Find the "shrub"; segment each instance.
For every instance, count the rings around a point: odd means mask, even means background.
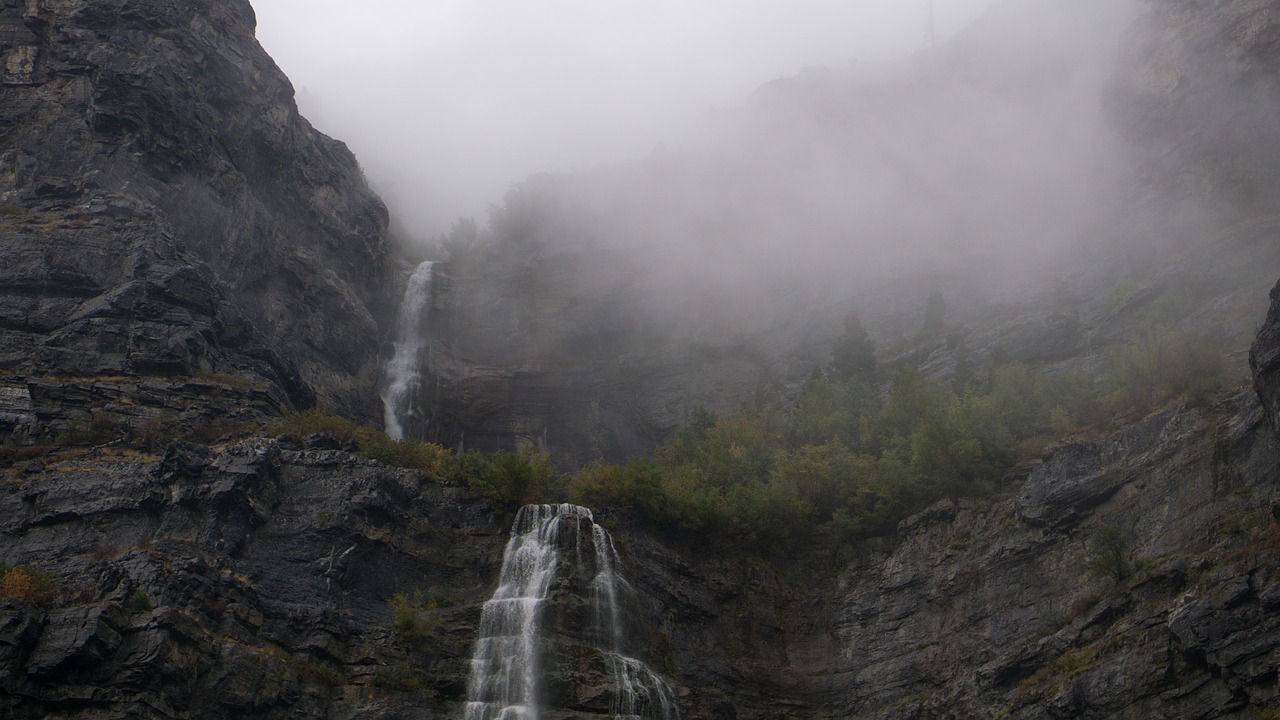
[[[28,565],[14,567],[0,566],[3,573],[0,577],[0,598],[14,598],[34,602],[43,603],[52,601],[57,596],[57,588],[52,578],[48,573]]]
[[[463,479],[470,489],[495,501],[520,505],[542,502],[552,489],[554,478],[554,468],[549,454],[534,452],[516,453],[503,450],[487,456],[471,450],[464,458],[462,464]]]
[[[1226,357],[1210,340],[1176,332],[1160,326],[1151,326],[1139,332],[1133,339],[1110,350],[1106,385],[1114,402],[1124,409],[1142,412],[1149,410],[1168,400],[1180,397],[1199,405],[1207,403],[1210,398],[1229,384],[1231,375]]]
[[[375,685],[380,688],[431,697],[435,694],[427,684],[421,673],[414,668],[406,661],[402,660],[379,670],[375,678]]]
[[[1117,582],[1123,581],[1137,569],[1132,559],[1133,537],[1113,523],[1106,523],[1099,527],[1087,544],[1084,556],[1084,568],[1090,576],[1107,579]]]
[[[870,387],[860,382],[835,383],[822,378],[817,378],[806,384],[796,402],[791,416],[790,431],[791,447],[838,442],[852,448],[860,448],[864,442],[864,423],[873,412],[874,396]]]
[[[1252,720],[1280,720],[1280,704],[1272,704],[1254,710],[1251,716]]]
[[[211,444],[228,437],[233,437],[247,433],[251,427],[249,423],[233,420],[220,415],[212,418],[198,418],[191,423],[188,435],[189,439],[195,442],[203,444]]]
[[[181,421],[177,414],[167,413],[146,419],[142,424],[139,435],[139,440],[148,447],[160,446],[179,438],[182,432]]]
[[[420,649],[428,642],[435,639],[439,626],[439,619],[429,614],[436,606],[426,599],[425,595],[419,590],[411,597],[402,592],[395,594],[387,603],[391,613],[391,626],[394,634],[414,647]]]
[[[1050,680],[1057,678],[1058,682],[1053,685],[1059,687],[1076,676],[1097,666],[1100,652],[1098,647],[1070,648],[1061,655],[1051,660],[1022,682],[1017,689],[1015,697],[1020,698],[1049,684]]]
[[[89,418],[70,422],[59,434],[59,440],[68,445],[91,446],[101,445],[115,439],[119,433],[120,425],[117,419],[105,411],[99,410],[93,412]]]
[[[319,660],[311,660],[301,665],[300,670],[303,675],[327,687],[336,687],[345,684],[346,677],[340,669],[331,663]]]
[[[319,433],[328,433],[340,440],[355,440],[360,427],[353,421],[339,416],[327,414],[313,408],[301,411],[296,411],[270,421],[266,424],[265,432],[270,435],[278,435],[289,434],[303,436]]]
[[[270,435],[289,434],[303,436],[321,433],[326,433],[341,441],[357,443],[360,455],[397,467],[419,469],[437,481],[446,479],[457,471],[456,463],[449,451],[436,444],[410,440],[394,441],[377,429],[359,425],[350,419],[324,413],[314,408],[302,411],[294,412],[267,422],[264,431]]]
[[[136,613],[148,612],[154,608],[148,594],[143,589],[139,588],[134,591],[128,599],[128,606],[130,610]]]
[[[28,211],[21,206],[14,204],[0,204],[0,216],[9,217],[20,217],[26,215]]]
[[[833,344],[831,369],[838,380],[858,378],[868,381],[873,380],[877,370],[876,349],[857,314],[850,314],[843,321],[843,333]]]
[[[1280,552],[1280,525],[1273,521],[1264,526],[1254,527],[1249,531],[1247,541],[1236,551],[1229,556],[1227,560],[1234,561],[1256,558],[1259,554]]]
[[[812,508],[801,495],[795,483],[785,478],[772,478],[767,481],[756,481],[736,486],[724,494],[728,518],[735,533],[744,540],[774,545],[791,540],[805,533],[809,528],[808,516]]]
[[[571,476],[567,485],[567,491],[570,502],[595,508],[627,508],[656,521],[663,516],[662,472],[651,459],[632,459],[624,467],[600,461],[588,465]]]
[[[436,444],[410,440],[395,441],[378,431],[368,428],[362,427],[357,429],[355,435],[359,444],[359,454],[395,467],[418,469],[434,479],[443,480],[449,477],[454,471],[454,464],[452,454],[444,448]]]

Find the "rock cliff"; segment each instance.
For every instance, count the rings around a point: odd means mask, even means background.
[[[252,39],[253,12],[240,0],[0,0],[0,433],[18,443],[0,468],[0,711],[12,719],[460,717],[482,603],[493,593],[511,514],[465,491],[355,455],[329,436],[225,439],[215,420],[256,418],[316,402],[372,419],[380,320],[388,315],[386,217],[348,152],[297,117],[288,83]],[[1170,405],[1113,431],[1070,440],[1009,477],[1005,493],[985,500],[944,501],[902,522],[893,536],[853,545],[822,536],[779,561],[708,538],[660,534],[618,511],[596,514],[614,533],[653,667],[672,680],[683,718],[1247,718],[1273,711],[1280,689],[1280,495],[1280,285],[1249,355],[1254,387],[1207,407]],[[808,370],[822,343],[803,329],[760,352],[731,324],[675,349],[642,328],[615,337],[617,317],[654,289],[632,285],[634,265],[603,259],[609,275],[582,274],[569,256],[509,253],[502,273],[469,279],[467,262],[442,269],[434,310],[437,419],[482,444],[524,439],[588,456],[650,443],[703,397],[750,397],[761,380],[786,387],[788,362]],[[1249,326],[1262,279],[1274,283],[1277,226],[1266,174],[1225,131],[1197,133],[1185,115],[1213,114],[1219,78],[1201,77],[1188,47],[1217,52],[1228,85],[1267,94],[1274,77],[1276,10],[1266,2],[1164,4],[1149,17],[1126,92],[1163,92],[1134,117],[1134,133],[1170,124],[1194,183],[1229,190],[1243,219],[1173,253],[1116,303],[1103,302],[1107,274],[1079,281],[1075,315],[1042,309],[994,318],[971,333],[975,348],[1001,345],[1029,362],[1093,362],[1097,344],[1122,335],[1161,292],[1178,289],[1191,304],[1186,324]],[[553,668],[548,718],[601,717],[600,669],[590,662]],[[930,338],[900,356],[942,378],[956,362],[946,340]],[[549,608],[570,661],[583,598],[560,596]],[[142,436],[130,449],[110,442],[65,442],[70,435],[114,435],[124,425]],[[212,426],[175,442],[163,421]],[[1170,76],[1144,71],[1165,57],[1186,66]],[[562,415],[582,416],[571,432],[551,438]],[[487,317],[484,335],[464,335],[476,316]],[[1244,124],[1265,129],[1275,116],[1259,114]]]
[[[262,386],[277,406],[302,407],[316,403],[364,418],[377,418],[375,392],[381,319],[389,316],[387,214],[344,145],[317,132],[297,113],[291,85],[254,39],[255,16],[248,2],[5,0],[0,6],[0,348],[5,432],[47,438],[58,433],[63,409],[46,402],[35,382],[81,380],[66,387],[89,397],[89,410],[112,399],[91,381],[95,378],[141,379],[207,376],[233,380],[223,385]]]
[[[1254,393],[1245,392],[1206,409],[1172,406],[1103,437],[1076,440],[1053,449],[1005,494],[986,500],[944,501],[901,523],[895,536],[849,548],[828,537],[779,564],[703,538],[661,536],[614,513],[597,518],[613,530],[639,604],[632,610],[659,671],[672,679],[684,718],[936,718],[1000,716],[1015,718],[1244,718],[1267,707],[1276,695],[1280,634],[1279,440]],[[459,717],[480,609],[496,581],[511,516],[455,488],[348,454],[326,436],[284,437],[215,447],[175,442],[154,458],[115,450],[65,451],[4,469],[0,493],[4,562],[23,565],[36,590],[0,602],[0,706],[13,718]],[[585,717],[600,714],[599,671],[569,664],[554,673],[551,717]],[[1125,532],[1111,550],[1123,569],[1103,578],[1085,571],[1100,538],[1118,527]],[[1266,359],[1280,351],[1279,296],[1252,353]],[[547,612],[571,618],[582,599],[556,593]],[[396,593],[412,598],[413,624],[393,619]],[[1275,397],[1276,376],[1259,372],[1258,394]],[[564,625],[568,647],[580,628]]]

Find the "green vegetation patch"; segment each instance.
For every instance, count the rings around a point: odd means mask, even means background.
[[[418,649],[436,639],[440,624],[439,618],[432,613],[438,606],[419,590],[410,596],[403,592],[397,593],[386,603],[391,612],[391,629],[397,637]]]
[[[132,593],[128,599],[127,604],[130,610],[137,613],[149,612],[153,607],[152,602],[148,594],[142,589],[137,589]]]
[[[1221,348],[1211,340],[1175,331],[1161,325],[1151,325],[1140,330],[1133,339],[1109,349],[1106,385],[1109,398],[1119,411],[1147,411],[1173,399],[1182,399],[1197,406],[1204,406],[1215,395],[1237,381]]]
[[[268,422],[265,428],[267,434],[304,436],[324,432],[341,441],[355,443],[358,454],[397,467],[419,470],[431,479],[442,482],[459,482],[475,492],[499,503],[514,505],[543,502],[560,496],[559,476],[548,453],[502,451],[494,453],[469,451],[460,457],[437,444],[411,440],[393,441],[379,430],[358,424],[351,420],[312,409],[292,413]]]
[[[400,661],[379,669],[375,679],[375,686],[384,689],[413,694],[426,697],[434,697],[436,694],[433,688],[429,686],[424,676],[407,661]]]

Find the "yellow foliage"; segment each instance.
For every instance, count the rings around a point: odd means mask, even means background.
[[[52,580],[46,573],[27,566],[19,566],[6,569],[0,579],[0,598],[16,598],[31,601],[40,602],[50,600],[56,595],[56,589]]]

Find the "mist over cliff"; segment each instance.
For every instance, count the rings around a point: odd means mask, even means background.
[[[661,148],[639,162],[617,162],[578,172],[537,176],[516,185],[487,220],[490,242],[546,251],[588,248],[623,254],[621,275],[656,283],[648,302],[685,306],[686,296],[723,295],[723,303],[754,315],[778,303],[777,293],[816,293],[789,303],[849,303],[852,289],[894,278],[952,272],[1006,279],[1021,273],[1041,272],[1081,249],[1089,237],[1101,198],[1091,179],[1118,129],[1103,108],[1125,34],[1142,6],[1135,3],[1084,3],[1022,2],[1000,7],[955,37],[900,64],[813,69],[760,87],[742,108],[723,114],[705,135]],[[461,231],[449,239],[451,249],[462,249],[470,239]],[[704,306],[709,320],[717,314],[715,302]]]
[[[707,125],[715,113],[740,106],[752,89],[771,79],[790,76],[807,66],[843,67],[851,60],[873,62],[902,57],[969,24],[996,0],[865,0],[853,4],[818,0],[704,0],[695,4],[673,0],[600,4],[562,0],[526,5],[497,0],[421,4],[410,0],[368,0],[356,10],[338,0],[256,0],[260,40],[297,86],[301,112],[322,130],[349,143],[405,233],[417,239],[431,239],[459,216],[480,216],[513,182],[535,172],[562,171],[639,156]]]
[[[1095,300],[1120,284],[1145,281],[1163,263],[1210,244],[1223,227],[1274,211],[1267,139],[1275,129],[1271,84],[1249,80],[1263,61],[1243,62],[1210,22],[1192,22],[1178,14],[1210,11],[1134,3],[1022,1],[1001,4],[956,35],[899,63],[818,68],[760,86],[740,108],[718,116],[707,132],[659,148],[641,159],[530,177],[514,185],[486,218],[461,220],[440,240],[442,264],[422,406],[430,416],[428,437],[455,443],[464,433],[481,446],[542,445],[576,461],[646,450],[703,406],[725,411],[764,394],[790,397],[812,370],[826,362],[843,317],[857,312],[883,348],[917,339],[930,290],[944,293],[953,330],[989,326],[1012,307],[1033,307],[1092,325],[1102,309]],[[1274,258],[1245,254],[1258,273],[1249,288],[1266,283]],[[1266,8],[1235,17],[1240,23],[1265,25]],[[1160,170],[1176,158],[1177,173]]]

